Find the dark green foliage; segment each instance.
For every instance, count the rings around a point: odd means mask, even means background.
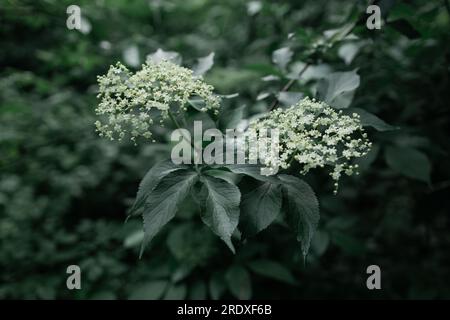
[[[72,1],[23,1],[3,1],[0,13],[0,299],[71,299],[336,298],[450,298],[448,255],[450,247],[448,139],[449,116],[450,13],[442,1],[382,1],[391,5],[381,8],[386,21],[381,30],[366,30],[364,21],[365,3],[350,1],[262,1],[259,9],[239,0],[135,1],[115,0],[101,2],[79,1],[84,18],[91,24],[90,33],[66,29],[66,8]],[[312,172],[300,182],[259,175],[259,168],[242,166],[219,167],[199,177],[195,169],[166,167],[160,162],[170,158],[169,127],[155,129],[156,144],[111,143],[97,137],[94,131],[96,96],[96,76],[120,59],[132,67],[136,47],[139,63],[158,48],[181,53],[183,64],[194,68],[223,95],[240,94],[224,100],[225,115],[210,121],[221,128],[236,127],[241,119],[249,119],[267,111],[277,96],[282,107],[304,95],[323,97],[343,111],[360,114],[375,148],[360,162],[361,176],[342,179],[337,197],[332,194],[332,182],[322,171]],[[139,250],[144,237],[140,213],[152,220],[159,216],[151,202],[164,203],[170,214],[157,225],[157,232],[140,260]],[[382,290],[375,292],[365,289],[366,266],[377,263],[382,269]],[[78,264],[82,270],[82,290],[66,290],[67,265]],[[226,214],[224,226],[211,223],[212,214]],[[314,190],[320,205],[320,222],[317,222],[317,204],[310,189]],[[235,247],[237,254],[231,254],[219,237]],[[210,199],[199,196],[202,187],[207,188]],[[240,201],[240,222],[236,221],[236,203]],[[295,167],[284,173],[293,176],[299,172]],[[225,192],[234,202],[219,199]],[[302,255],[310,247],[306,265]],[[299,76],[306,62],[311,66]],[[353,81],[334,80],[347,76]],[[289,91],[279,93],[289,83]],[[214,66],[209,65],[214,51]],[[143,177],[138,198],[136,192]],[[309,232],[318,223],[316,233]],[[156,191],[149,200],[149,191]]]
[[[290,225],[295,231],[297,239],[301,242],[302,252],[305,257],[309,250],[310,243],[319,222],[319,205],[316,196],[310,186],[301,180],[293,176],[285,175],[278,175],[283,184],[284,195],[287,200],[287,217]]]
[[[276,218],[280,212],[282,203],[281,185],[277,184],[273,184],[269,182],[266,182],[243,196],[241,203],[241,222],[240,227],[244,235],[248,236],[252,236],[268,227]]]

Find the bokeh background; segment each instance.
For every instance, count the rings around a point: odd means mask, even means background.
[[[288,299],[311,298],[348,298],[425,299],[450,298],[449,114],[450,8],[447,1],[378,1],[387,22],[380,30],[360,30],[357,38],[344,49],[340,45],[326,53],[295,85],[295,91],[313,92],[316,80],[333,71],[357,70],[362,79],[352,105],[370,111],[398,129],[382,132],[368,129],[375,149],[362,164],[361,176],[343,179],[338,196],[332,194],[332,181],[317,173],[306,177],[320,198],[321,222],[305,266],[298,243],[281,221],[239,246],[237,255],[232,255],[222,242],[201,224],[195,207],[187,205],[153,242],[140,260],[138,254],[142,231],[139,217],[123,223],[141,178],[154,163],[168,156],[167,130],[157,129],[158,143],[138,145],[105,141],[95,134],[96,77],[120,59],[133,70],[158,48],[181,53],[184,65],[192,66],[198,58],[215,51],[215,65],[204,77],[222,94],[240,93],[239,97],[226,102],[233,107],[245,106],[245,117],[268,109],[273,96],[263,99],[262,92],[275,93],[285,81],[262,81],[273,70],[272,51],[289,44],[293,49],[295,63],[304,60],[304,49],[314,37],[346,23],[354,13],[365,12],[367,1],[339,1],[307,0],[303,1],[185,0],[24,1],[2,0],[0,4],[0,299],[158,299],[251,298]],[[82,268],[82,289],[70,291],[66,289],[66,267],[73,263]],[[366,266],[378,264],[382,272],[382,290],[369,291],[366,287]],[[68,30],[66,8],[72,4],[80,5],[83,19],[82,30]],[[414,158],[397,151],[388,155],[388,148],[413,152]]]

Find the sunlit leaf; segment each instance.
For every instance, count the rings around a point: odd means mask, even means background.
[[[360,83],[360,78],[356,71],[356,70],[348,72],[336,72],[329,75],[323,79],[319,81],[317,88],[317,95],[318,99],[327,103],[332,107],[340,109],[346,108],[351,104],[355,90],[359,87]]]
[[[214,64],[214,57],[215,53],[211,52],[210,54],[204,57],[198,59],[198,60],[197,64],[193,67],[194,75],[198,76],[201,75],[205,74],[209,69],[211,69]]]
[[[161,62],[162,60],[166,60],[172,62],[176,64],[181,64],[182,59],[179,53],[172,51],[165,51],[159,48],[157,51],[151,54],[147,55],[146,60],[147,61],[151,61],[155,63]]]
[[[292,50],[288,47],[284,47],[274,51],[272,55],[272,60],[281,70],[285,70],[288,63],[291,61],[293,54]]]

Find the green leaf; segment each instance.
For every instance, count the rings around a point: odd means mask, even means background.
[[[153,270],[151,275],[153,279],[163,279],[168,278],[171,274],[171,267],[162,260],[160,259],[152,259],[146,266],[149,270]]]
[[[212,229],[214,233],[218,235],[227,245],[233,253],[235,252],[234,247],[231,241],[231,237],[238,224],[239,216],[240,191],[236,186],[222,179],[209,176],[202,176],[201,180],[207,195],[204,200],[203,209],[201,213],[201,217],[204,223]]]
[[[253,16],[260,12],[263,6],[263,4],[259,1],[251,1],[247,3],[247,11],[248,15]]]
[[[237,184],[241,178],[240,176],[234,173],[229,171],[216,169],[214,169],[210,170],[204,171],[204,174],[212,176],[217,178],[222,179],[232,184]]]
[[[166,289],[167,285],[166,281],[159,280],[161,281],[155,281],[149,282],[138,287],[129,295],[129,299],[132,300],[155,300],[160,298],[163,294]]]
[[[270,225],[280,213],[282,201],[282,197],[281,188],[279,184],[264,183],[257,188],[248,193],[243,196],[241,206],[240,229],[243,234],[248,237],[256,234]]]
[[[241,174],[249,176],[257,180],[264,182],[270,182],[275,184],[279,184],[280,182],[276,176],[269,176],[261,175],[261,170],[262,166],[257,164],[254,165],[250,164],[236,164],[232,165],[226,165],[225,167],[231,171],[232,172],[237,174]]]
[[[358,164],[360,171],[364,171],[368,169],[378,156],[380,150],[380,146],[377,144],[373,144],[370,151],[364,156],[356,159],[354,164]]]
[[[416,39],[420,38],[421,35],[409,21],[405,19],[398,19],[396,20],[387,22],[386,25],[393,28],[394,29],[409,39]]]
[[[261,94],[260,92],[256,98],[257,101],[260,101],[265,99],[269,97],[270,95],[271,97],[271,93],[267,92],[261,92]]]
[[[385,156],[387,164],[395,171],[407,177],[425,182],[430,184],[431,164],[427,156],[423,153],[415,149],[408,147],[387,147],[386,149]]]
[[[133,67],[137,67],[140,63],[139,50],[137,46],[133,45],[128,47],[123,51],[123,56],[124,62],[128,65]]]
[[[388,16],[390,20],[405,19],[407,19],[415,16],[416,11],[413,7],[405,3],[396,1],[396,3],[392,4],[391,8],[389,8]]]
[[[324,31],[324,36],[327,40],[327,41],[331,43],[335,43],[344,40],[349,34],[354,27],[355,25],[354,21],[346,24],[341,27],[334,29]]]
[[[283,73],[279,71],[276,67],[270,64],[248,64],[250,65],[245,65],[244,68],[250,70],[258,72],[261,75],[274,75],[279,77],[283,77]]]
[[[284,47],[274,51],[272,55],[272,60],[281,70],[285,70],[288,63],[291,61],[293,54],[292,50],[288,47]]]
[[[194,300],[202,300],[206,299],[207,294],[207,290],[206,285],[203,281],[199,280],[200,281],[197,281],[190,287],[189,292],[189,299]]]
[[[300,92],[287,92],[283,91],[278,93],[278,99],[283,105],[288,106],[294,105],[298,102],[303,98],[304,94]]]
[[[400,135],[396,135],[394,138],[395,144],[402,147],[420,148],[424,148],[428,146],[432,143],[429,138],[424,137],[420,136],[416,136],[408,134],[404,134]]]
[[[312,80],[318,80],[323,78],[330,74],[332,70],[330,66],[327,64],[310,65],[304,72],[301,76],[299,76],[300,72],[304,69],[306,64],[300,61],[297,61],[290,66],[290,72],[287,76],[287,78],[292,79],[300,80],[301,82],[306,83]]]
[[[172,284],[167,291],[164,296],[164,300],[182,300],[186,298],[187,290],[186,286],[184,284],[180,284],[178,285]]]
[[[380,8],[381,14],[383,18],[385,18],[389,16],[392,9],[397,5],[398,1],[396,0],[380,0],[382,1],[377,1],[377,4]]]
[[[196,172],[189,170],[182,170],[173,172],[163,177],[147,198],[145,204],[143,216],[144,222],[144,238],[141,249],[141,256],[145,247],[162,228],[166,224],[175,216],[179,206],[185,199],[188,195],[191,188],[196,181],[198,177]]]
[[[288,200],[288,209],[287,216],[290,223],[297,235],[297,240],[301,242],[302,252],[305,257],[309,250],[311,240],[317,227],[320,218],[318,201],[312,189],[308,184],[296,177],[288,175],[279,175],[280,180],[283,182],[283,186]]]
[[[192,97],[188,100],[188,104],[198,111],[202,111],[201,110],[206,107],[206,104],[204,100],[200,97]]]
[[[243,105],[233,109],[231,109],[228,107],[222,112],[220,114],[219,123],[219,127],[222,129],[232,129],[236,128],[240,121],[243,119],[244,115],[244,111],[246,107],[247,106]]]
[[[224,99],[233,99],[238,97],[239,95],[239,93],[231,93],[233,94],[218,95],[220,97]]]
[[[360,82],[360,78],[355,70],[348,72],[338,72],[332,73],[325,78],[319,81],[317,87],[317,95],[318,99],[325,102],[331,106],[338,109],[347,108],[351,104],[355,90],[359,87]]]
[[[179,53],[172,51],[165,51],[159,48],[154,53],[147,55],[146,60],[146,62],[150,62],[158,63],[162,61],[162,60],[166,60],[180,65],[182,60],[182,59]]]
[[[180,261],[184,258],[185,252],[185,237],[188,236],[192,229],[191,224],[182,224],[177,226],[171,230],[167,238],[166,242],[169,249],[172,254],[176,259]]]
[[[187,277],[194,269],[196,267],[191,264],[182,264],[172,273],[171,278],[172,282],[174,282],[175,283],[180,281]]]
[[[144,234],[142,230],[137,230],[127,236],[124,240],[123,244],[125,248],[130,248],[135,247],[141,243],[144,237]]]
[[[362,125],[366,127],[368,126],[372,127],[378,131],[387,131],[399,129],[397,128],[399,127],[395,127],[386,123],[386,122],[379,118],[375,115],[365,110],[358,108],[351,108],[347,110],[347,113],[357,113],[360,117]]]
[[[226,284],[222,274],[215,272],[210,279],[209,284],[209,289],[210,295],[212,299],[216,300],[220,299],[226,288]]]
[[[353,60],[358,53],[363,44],[360,42],[361,43],[357,43],[349,42],[351,43],[346,43],[341,46],[338,51],[338,56],[342,59],[343,59],[346,64],[349,65]]]
[[[143,207],[147,198],[151,192],[161,179],[168,174],[177,170],[186,169],[186,166],[175,165],[171,160],[165,160],[154,165],[146,174],[142,180],[139,186],[135,201],[128,213],[130,215],[136,214],[143,209]]]
[[[282,265],[277,262],[268,260],[259,260],[248,263],[248,266],[252,271],[259,275],[294,285],[298,283],[292,274],[289,269],[286,268]]]
[[[210,53],[210,54],[204,57],[198,59],[198,61],[197,65],[193,67],[194,75],[196,75],[197,76],[205,74],[209,69],[211,69],[214,64],[214,57],[215,53],[213,52]]]
[[[228,269],[225,276],[226,281],[229,289],[232,294],[238,299],[242,300],[246,300],[250,299],[252,294],[251,279],[249,274],[247,270],[243,267],[239,265],[234,265]]]

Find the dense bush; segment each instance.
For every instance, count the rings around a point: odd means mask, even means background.
[[[448,191],[450,176],[448,166],[449,41],[450,9],[447,1],[375,1],[381,6],[385,22],[380,31],[365,28],[365,2],[339,1],[242,1],[238,0],[140,1],[79,1],[84,21],[82,32],[65,28],[69,1],[10,1],[0,9],[0,298],[68,298],[72,299],[159,298],[450,298]],[[305,178],[315,191],[320,203],[320,222],[305,263],[300,245],[281,219],[254,237],[238,243],[235,256],[200,220],[194,200],[190,198],[177,215],[155,238],[139,260],[139,249],[142,238],[142,223],[138,217],[123,223],[135,197],[140,179],[158,161],[168,158],[172,147],[168,139],[171,128],[155,126],[153,132],[158,142],[137,145],[129,142],[114,143],[99,138],[95,131],[96,78],[119,60],[135,71],[158,48],[179,53],[185,66],[195,67],[198,59],[214,52],[214,65],[205,75],[205,81],[215,86],[217,92],[224,95],[239,93],[237,97],[224,99],[225,116],[218,125],[226,126],[267,111],[278,97],[281,108],[299,100],[300,95],[326,97],[326,89],[333,77],[351,77],[354,87],[348,86],[343,104],[351,111],[359,113],[374,144],[371,153],[359,162],[361,175],[342,178],[337,196],[333,194],[333,184],[324,172],[311,171]],[[382,291],[368,291],[365,285],[366,266],[378,264],[382,271]],[[82,268],[82,290],[69,291],[66,287],[66,267],[73,263]],[[243,189],[254,188],[254,181],[244,177],[240,183]],[[290,91],[279,93],[288,82]],[[301,72],[303,77],[289,81]]]

